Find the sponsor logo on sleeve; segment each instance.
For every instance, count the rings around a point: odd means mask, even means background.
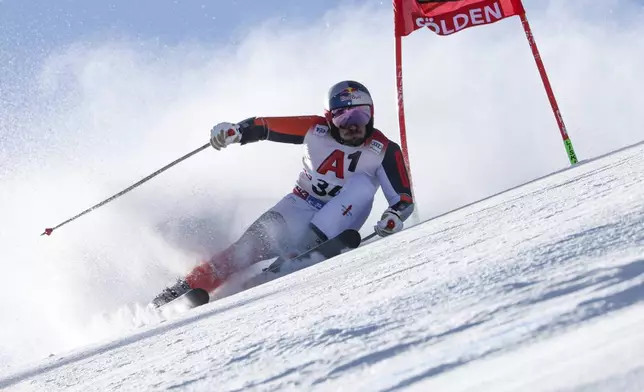
[[[318,136],[322,136],[326,135],[329,129],[328,126],[322,125],[316,125],[314,129],[314,134]]]
[[[384,145],[382,142],[376,140],[372,140],[370,144],[369,148],[377,154],[379,154],[383,151]]]

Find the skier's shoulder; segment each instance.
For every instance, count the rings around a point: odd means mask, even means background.
[[[378,129],[374,129],[373,133],[365,143],[365,148],[374,153],[378,155],[384,155],[388,149],[395,148],[399,148],[398,144],[391,140]]]
[[[319,127],[324,127],[328,128],[328,124],[326,118],[322,116],[316,115],[313,115],[309,116],[305,116],[310,126],[309,130],[313,130]]]
[[[317,116],[313,122],[312,120],[306,136],[323,137],[330,136],[330,128],[325,117]]]

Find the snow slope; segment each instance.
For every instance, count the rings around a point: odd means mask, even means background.
[[[16,390],[112,391],[117,390],[377,390],[504,391],[595,390],[644,391],[644,214],[644,143],[541,179],[445,215],[284,278],[213,303],[165,323],[142,328],[129,335],[71,353],[54,356],[37,365],[0,376],[0,387]]]

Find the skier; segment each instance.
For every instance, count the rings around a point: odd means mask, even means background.
[[[279,256],[294,257],[348,229],[360,229],[369,216],[377,189],[380,185],[389,205],[374,228],[378,235],[387,236],[402,230],[404,222],[413,212],[412,194],[408,175],[399,146],[374,127],[374,107],[372,97],[365,86],[355,81],[342,81],[330,87],[326,101],[325,116],[265,117],[250,118],[236,124],[223,122],[212,127],[210,142],[213,148],[220,150],[231,144],[245,144],[262,140],[304,145],[303,169],[292,192],[253,222],[238,241],[195,268],[183,279],[178,280],[176,284],[163,290],[152,302],[157,307],[173,300],[191,289],[200,288],[210,292],[216,289],[232,274],[260,261]]]

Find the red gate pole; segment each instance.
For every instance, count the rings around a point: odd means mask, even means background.
[[[522,24],[534,58],[553,112],[559,128],[570,163],[573,165],[578,162],[573,146],[572,142],[570,139],[557,102],[549,80],[541,57],[525,13],[520,14]]]

